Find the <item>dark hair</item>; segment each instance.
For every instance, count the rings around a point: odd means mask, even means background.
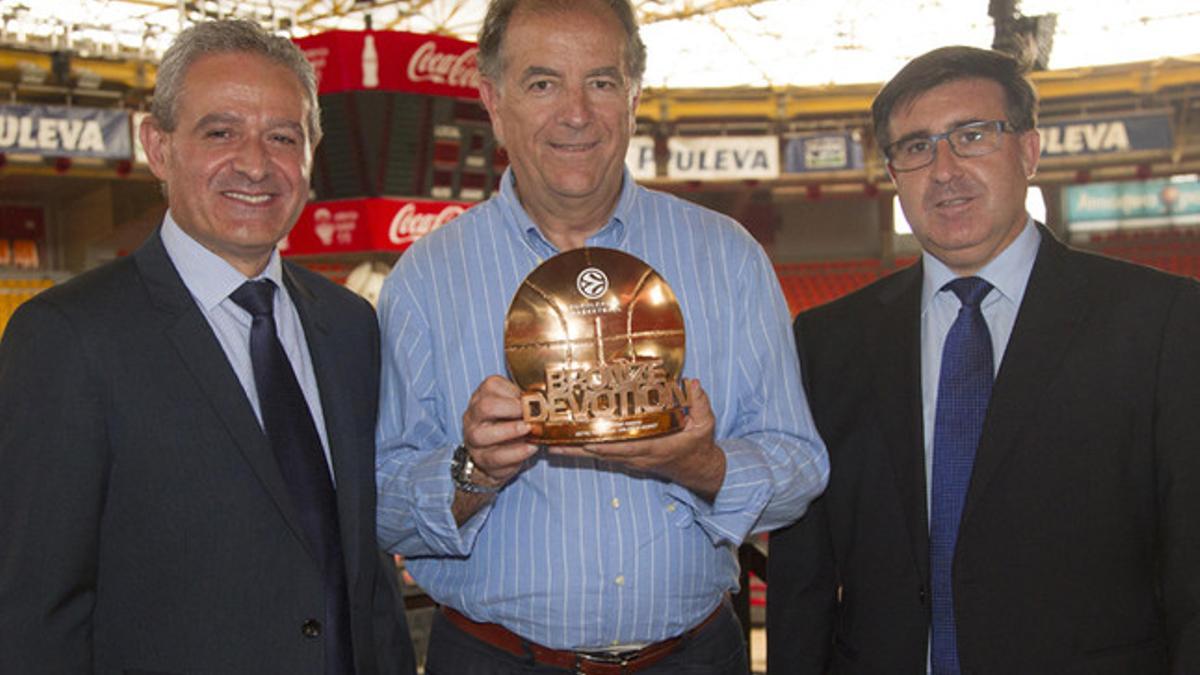
[[[898,106],[904,105],[933,88],[957,80],[978,78],[992,80],[1001,86],[1005,94],[1007,120],[1015,132],[1034,130],[1037,122],[1037,93],[1015,59],[1000,52],[964,46],[948,46],[930,51],[910,61],[883,87],[872,103],[872,113],[875,136],[881,150],[890,144],[889,125],[893,110]]]
[[[301,84],[309,104],[308,131],[314,148],[321,138],[320,110],[317,95],[317,81],[312,67],[299,48],[287,38],[271,34],[255,23],[243,20],[219,20],[198,23],[180,32],[165,53],[158,67],[151,112],[160,129],[167,132],[173,131],[177,123],[178,99],[182,92],[187,71],[200,58],[211,54],[245,53],[257,54],[289,69]]]
[[[495,82],[499,82],[504,69],[503,50],[504,37],[512,16],[523,0],[490,0],[484,22],[479,34],[477,63],[481,75]],[[611,9],[621,24],[627,36],[624,52],[625,66],[633,86],[639,86],[645,70],[646,58],[646,47],[640,36],[635,10],[630,0],[604,0],[604,4]],[[540,0],[531,11],[563,10],[579,6],[579,0]]]

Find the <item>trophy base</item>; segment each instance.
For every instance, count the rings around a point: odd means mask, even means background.
[[[575,445],[638,440],[674,433],[683,428],[685,409],[675,409],[667,411],[633,416],[617,419],[600,419],[585,423],[571,422],[531,422],[530,442],[546,445]]]

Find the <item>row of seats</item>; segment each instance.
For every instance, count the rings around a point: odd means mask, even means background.
[[[1170,244],[1180,242],[1200,242],[1200,227],[1178,227],[1176,228],[1153,228],[1133,230],[1117,230],[1092,234],[1089,238],[1092,245],[1098,247],[1110,244],[1124,244],[1128,243],[1159,242]]]
[[[879,259],[857,259],[799,263],[776,264],[776,271],[792,315],[839,298],[913,262],[914,258],[897,259],[894,266],[885,267]],[[1189,232],[1182,240],[1195,245],[1195,252],[1180,244],[1180,234],[1169,240],[1161,235],[1141,235],[1135,247],[1125,240],[1131,236],[1094,235],[1091,242],[1096,250],[1105,254],[1178,274],[1200,278],[1200,235]],[[16,307],[41,290],[54,284],[53,280],[38,278],[0,278],[0,336]],[[340,281],[347,272],[346,265],[322,265],[321,272]],[[1143,246],[1147,242],[1154,242],[1152,247]]]
[[[1126,259],[1153,257],[1166,257],[1176,255],[1200,255],[1200,228],[1170,228],[1128,232],[1120,231],[1092,235],[1089,239],[1089,248],[1111,256]]]
[[[1200,228],[1194,227],[1171,228],[1122,231],[1093,234],[1089,239],[1091,248],[1103,254],[1187,276],[1200,277]]]
[[[776,265],[776,271],[792,315],[839,298],[913,262],[915,258],[897,259],[895,267],[884,267],[879,260],[859,260],[829,261],[817,263],[792,263]],[[1164,270],[1176,274],[1200,278],[1200,229],[1176,231],[1173,237],[1154,233],[1115,236],[1111,235],[1093,235],[1090,248],[1105,255]]]
[[[908,266],[916,260],[912,257],[898,258],[893,266],[885,266],[880,259],[856,259],[798,263],[785,263],[776,265],[776,271],[791,312],[793,316],[806,309],[826,303],[867,285],[897,269]]]
[[[0,278],[0,335],[2,335],[9,320],[20,304],[32,297],[42,290],[53,285],[53,280],[40,278]]]
[[[1167,271],[1175,274],[1200,278],[1200,254],[1166,254],[1139,252],[1107,251],[1107,255]]]

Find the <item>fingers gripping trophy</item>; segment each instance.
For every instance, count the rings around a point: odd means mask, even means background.
[[[684,321],[674,292],[657,272],[637,257],[613,249],[586,247],[567,251],[545,261],[524,280],[513,298],[505,323],[505,355],[512,380],[522,389],[522,417],[531,426],[530,440],[545,445],[575,445],[646,438],[677,432],[684,424],[688,402],[680,380],[685,354]]]

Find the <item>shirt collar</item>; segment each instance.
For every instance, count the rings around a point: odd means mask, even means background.
[[[525,210],[518,197],[513,170],[509,165],[502,177],[496,199],[509,217],[506,219],[517,235],[521,237],[538,251],[544,250],[557,252],[557,248],[547,239]],[[630,218],[636,207],[637,195],[637,186],[627,167],[622,172],[622,188],[616,205],[608,222],[599,230],[588,238],[588,246],[619,247],[624,243]]]
[[[974,275],[987,281],[1005,298],[1016,305],[1020,304],[1040,245],[1041,235],[1031,217],[1027,216],[1026,223],[1018,237],[998,255]],[[923,282],[921,312],[925,313],[936,294],[957,275],[933,255],[923,251],[922,255],[923,273]],[[990,294],[985,303],[993,301],[996,296]]]
[[[246,281],[247,277],[222,258],[202,245],[180,227],[167,210],[161,230],[161,238],[168,254],[187,288],[206,312],[211,311]],[[278,249],[272,251],[266,269],[253,279],[269,279],[282,289],[282,265]]]

